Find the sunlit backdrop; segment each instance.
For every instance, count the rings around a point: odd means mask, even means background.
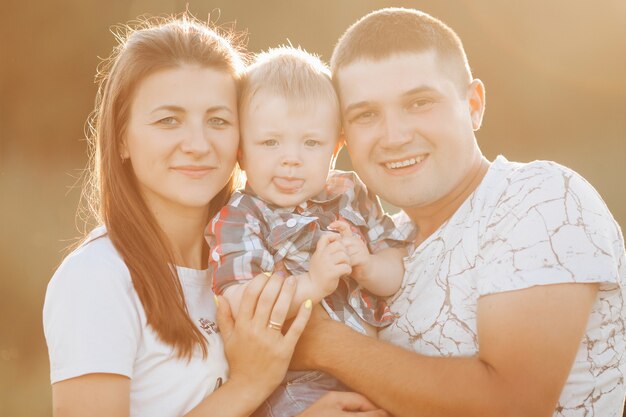
[[[626,1],[606,0],[596,3],[580,0],[530,0],[521,2],[477,0],[454,1],[310,0],[219,1],[109,0],[8,1],[3,1],[0,17],[0,416],[51,416],[47,352],[41,326],[41,309],[47,283],[67,247],[79,234],[74,217],[80,192],[76,184],[87,158],[83,127],[93,105],[96,88],[93,81],[99,58],[108,55],[115,41],[108,28],[143,14],[159,15],[189,10],[201,19],[210,19],[248,32],[248,50],[257,51],[289,41],[328,59],[337,38],[350,23],[373,9],[391,5],[421,8],[450,24],[464,40],[474,74],[487,85],[487,113],[478,141],[489,159],[501,153],[513,160],[551,159],[577,170],[594,185],[621,224],[626,225],[626,194],[624,190],[626,140]],[[340,158],[340,168],[350,168],[346,154]]]

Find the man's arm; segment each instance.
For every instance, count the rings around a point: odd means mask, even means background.
[[[423,415],[478,417],[534,416],[552,416],[561,391],[565,383],[586,327],[589,315],[597,293],[597,284],[559,284],[542,286],[485,296],[478,301],[477,322],[480,351],[476,357],[443,358],[423,356],[386,343],[357,334],[339,323],[321,319],[312,320],[300,340],[292,364],[297,368],[315,368],[330,373],[397,417]]]

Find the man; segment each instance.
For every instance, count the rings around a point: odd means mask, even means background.
[[[402,208],[409,227],[417,227],[418,237],[405,263],[406,272],[402,288],[389,302],[398,320],[379,334],[380,341],[370,340],[330,320],[314,319],[301,339],[293,363],[295,367],[320,369],[332,374],[396,416],[597,416],[621,416],[625,391],[624,387],[626,258],[621,231],[596,191],[576,173],[552,162],[512,163],[501,157],[490,163],[482,154],[474,137],[482,122],[486,93],[481,80],[473,79],[459,38],[448,26],[426,14],[408,9],[384,9],[367,15],[347,30],[336,47],[330,64],[340,100],[346,138],[354,168],[373,193]]]

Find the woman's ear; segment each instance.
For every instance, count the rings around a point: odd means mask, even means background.
[[[120,157],[122,161],[123,161],[130,158],[130,154],[129,154],[127,146],[125,141],[121,141],[120,146],[119,144],[120,152]]]

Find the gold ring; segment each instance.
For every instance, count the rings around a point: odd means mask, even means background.
[[[274,330],[282,331],[282,324],[275,322],[271,320],[270,319],[268,326],[270,328]]]

